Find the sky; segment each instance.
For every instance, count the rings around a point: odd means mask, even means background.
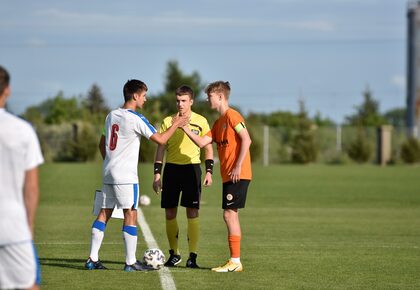
[[[355,114],[355,107],[363,102],[363,92],[368,87],[379,102],[381,112],[406,106],[406,18],[407,0],[260,0],[256,1],[222,0],[168,1],[111,0],[67,1],[46,0],[32,1],[14,0],[0,0],[0,62],[11,74],[12,95],[8,102],[9,109],[16,114],[23,113],[28,106],[36,105],[62,91],[66,97],[85,95],[94,82],[99,85],[110,107],[117,107],[123,102],[122,87],[128,79],[141,79],[149,86],[149,96],[162,92],[164,88],[165,72],[168,61],[176,60],[184,73],[198,72],[205,84],[218,80],[228,80],[232,87],[230,103],[239,107],[244,114],[299,110],[299,100],[303,100],[310,115],[319,114],[341,124],[349,114]],[[195,92],[203,98],[203,92]]]

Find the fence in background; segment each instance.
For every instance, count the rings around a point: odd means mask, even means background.
[[[285,128],[262,126],[252,127],[254,146],[259,146],[261,153],[257,154],[253,161],[264,165],[286,163],[291,162],[292,145],[292,139],[296,133],[293,129]],[[344,163],[349,160],[347,155],[347,151],[350,145],[355,139],[358,133],[359,128],[347,126],[338,126],[334,127],[319,127],[314,129],[315,141],[318,151],[317,163]],[[407,128],[403,127],[397,128],[392,126],[391,133],[391,162],[398,162],[400,159],[400,151],[402,143],[407,139]],[[378,147],[378,129],[373,127],[366,127],[362,129],[364,134],[363,134],[370,146],[372,151],[369,162],[374,163],[377,161]]]
[[[93,152],[96,152],[96,159],[100,160],[98,149],[98,142],[103,128],[96,128],[88,124],[64,124],[60,125],[41,126],[43,128],[37,128],[37,131],[45,157],[47,161],[70,161],[72,156],[77,155],[74,151],[87,146],[93,146]],[[260,125],[262,126],[249,126],[250,133],[252,132],[253,143],[252,144],[253,162],[267,165],[272,164],[291,163],[292,141],[297,132],[292,129],[288,128],[269,127]],[[338,163],[345,163],[350,160],[347,155],[347,151],[350,145],[355,139],[359,129],[354,127],[344,126],[338,126],[336,127],[322,127],[314,128],[315,143],[318,150],[318,154],[317,163],[325,163],[329,164]],[[391,160],[399,163],[401,146],[407,139],[407,129],[393,127],[391,133]],[[377,158],[378,132],[377,128],[363,128],[364,136],[372,150],[370,157],[369,162],[375,163]],[[142,150],[148,150],[145,156],[151,158],[151,160],[143,160],[147,162],[153,162],[155,147],[150,141],[144,139],[142,142]],[[88,134],[83,134],[83,128],[88,129]],[[73,145],[78,143],[83,145],[78,147]]]

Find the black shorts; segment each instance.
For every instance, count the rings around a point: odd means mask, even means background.
[[[182,191],[181,206],[191,208],[200,208],[201,190],[201,169],[200,164],[191,164],[181,165],[169,163],[166,163],[164,168],[163,175],[161,208],[173,208],[178,207],[180,194]]]
[[[222,204],[222,209],[235,209],[244,208],[245,206],[248,187],[251,181],[242,179],[238,183],[229,182],[223,183]]]

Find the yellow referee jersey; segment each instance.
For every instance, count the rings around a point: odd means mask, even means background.
[[[197,164],[201,163],[200,158],[200,148],[179,128],[171,137],[168,141],[166,145],[166,153],[167,151],[166,160],[167,163],[182,164]],[[189,126],[190,130],[196,134],[200,136],[206,135],[210,130],[209,124],[205,118],[197,113],[191,112],[191,116]],[[160,133],[164,132],[171,126],[172,116],[169,116],[164,119],[162,124],[160,128]]]

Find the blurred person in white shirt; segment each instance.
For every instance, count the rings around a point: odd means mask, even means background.
[[[40,281],[40,271],[39,262],[33,242],[34,236],[34,221],[39,199],[38,172],[38,166],[44,162],[37,136],[31,125],[27,122],[11,114],[5,110],[6,101],[11,93],[9,74],[6,69],[0,66],[0,194],[0,289],[39,289]]]

